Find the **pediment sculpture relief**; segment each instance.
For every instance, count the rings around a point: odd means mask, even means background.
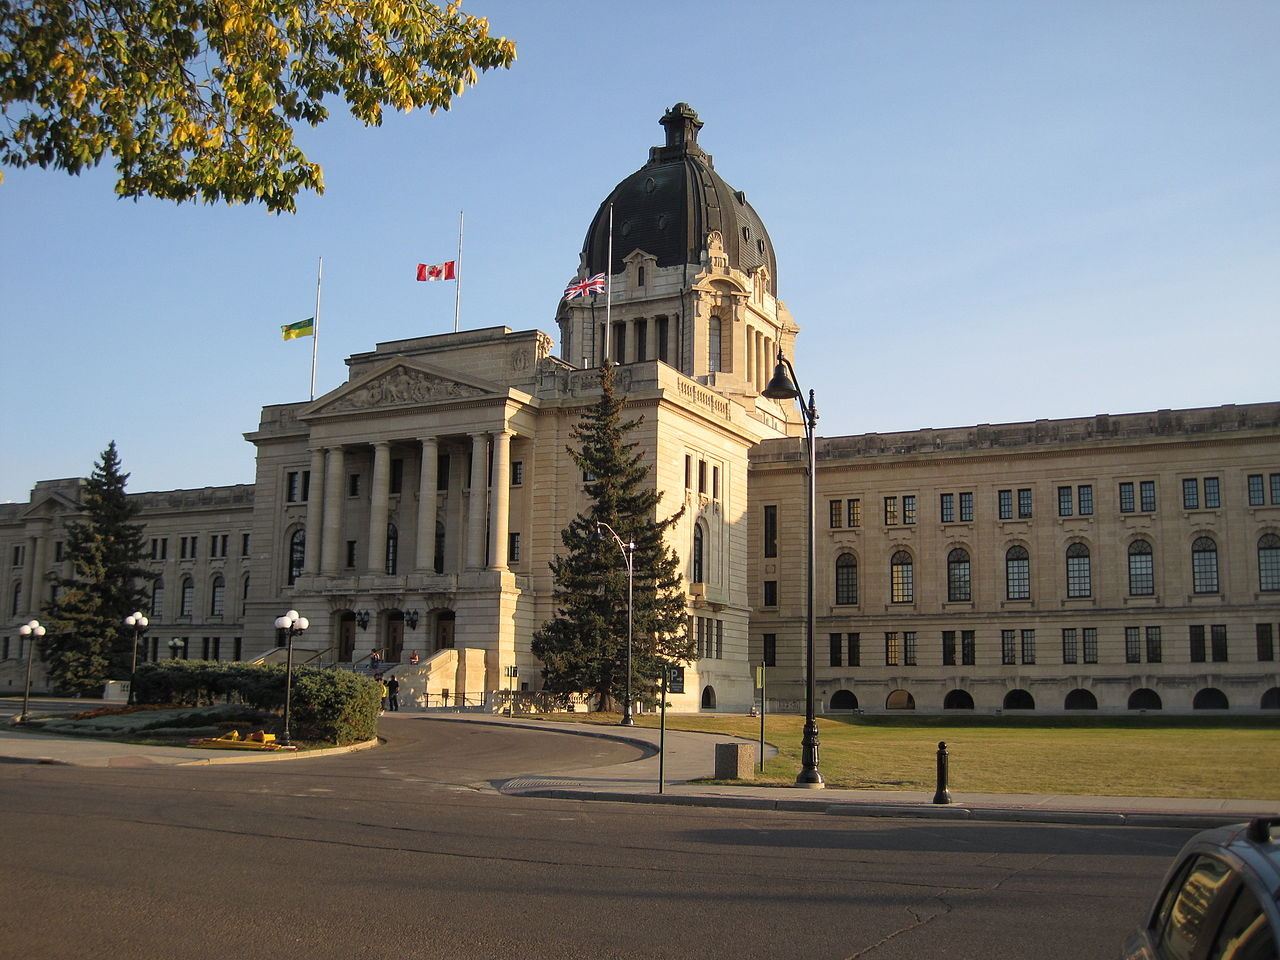
[[[356,389],[334,401],[326,410],[334,411],[457,399],[484,395],[485,391],[472,386],[439,377],[424,371],[400,367]]]

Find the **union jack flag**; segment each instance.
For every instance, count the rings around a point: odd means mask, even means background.
[[[606,283],[606,274],[602,272],[586,279],[571,282],[565,289],[564,300],[570,300],[590,294],[597,294],[604,291]]]

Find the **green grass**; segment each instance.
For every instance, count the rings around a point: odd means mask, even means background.
[[[1013,793],[1261,799],[1280,799],[1280,717],[1137,717],[1133,718],[1075,717],[879,717],[819,718],[820,768],[828,787],[894,790],[934,790],[936,783],[936,753],[939,740],[948,744],[952,793]],[[766,717],[766,741],[780,749],[755,783],[791,786],[800,767],[802,716],[780,715]],[[740,716],[667,715],[668,728],[712,732],[758,741],[760,719]],[[546,719],[617,723],[617,714],[563,714]],[[657,727],[658,719],[647,714],[636,718],[638,726]]]

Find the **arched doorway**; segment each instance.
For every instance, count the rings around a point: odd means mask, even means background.
[[[453,610],[439,610],[435,614],[434,650],[453,649],[454,645],[456,615]]]
[[[1140,688],[1132,692],[1128,700],[1128,710],[1162,710],[1162,700],[1156,692],[1148,688]]]
[[[703,688],[701,699],[701,704],[702,708],[712,710],[716,709],[716,694],[713,687],[709,685]]]
[[[1099,707],[1095,696],[1091,691],[1081,688],[1077,688],[1068,693],[1064,702],[1064,709],[1069,710],[1095,710]]]
[[[402,657],[404,638],[405,622],[404,611],[396,610],[388,613],[385,624],[385,639],[384,644],[385,650],[384,661],[390,663],[399,663]]]
[[[356,637],[356,617],[354,612],[350,610],[339,611],[338,626],[338,645],[337,662],[342,663],[351,663],[354,658],[354,652]]]
[[[858,701],[856,695],[851,691],[843,689],[836,692],[831,698],[830,705],[830,710],[854,710],[858,709]]]
[[[1003,708],[1007,710],[1035,710],[1035,705],[1034,698],[1028,691],[1021,689],[1015,689],[1008,692],[1005,696],[1003,702]]]
[[[890,693],[886,699],[885,708],[891,710],[915,710],[915,704],[913,696],[907,691],[903,689],[899,689]]]
[[[954,689],[949,691],[944,699],[943,706],[944,710],[973,710],[975,706],[972,696],[967,691],[960,689]]]
[[[1200,710],[1225,710],[1229,709],[1228,699],[1222,691],[1215,688],[1205,688],[1197,692],[1193,701],[1193,709]]]

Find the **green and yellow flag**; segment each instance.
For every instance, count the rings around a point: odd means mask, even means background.
[[[305,320],[282,326],[283,340],[287,341],[292,339],[314,335],[314,317]]]

